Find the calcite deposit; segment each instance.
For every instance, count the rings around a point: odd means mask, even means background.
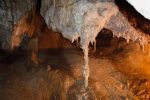
[[[83,75],[83,82],[85,87],[89,86],[88,85],[89,68],[88,63],[88,49],[89,43],[91,43],[95,42],[95,39],[98,33],[104,28],[110,29],[113,33],[114,36],[125,38],[128,43],[130,40],[139,42],[143,47],[143,49],[145,44],[148,44],[149,38],[149,36],[145,35],[142,31],[135,29],[127,19],[120,11],[114,0],[43,0],[42,3],[41,13],[44,17],[45,21],[49,28],[55,31],[62,33],[63,37],[68,39],[71,41],[73,41],[79,38],[80,38],[80,43],[81,47],[83,50],[84,54]]]

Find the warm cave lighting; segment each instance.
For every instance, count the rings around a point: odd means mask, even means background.
[[[0,0],[0,100],[150,100],[150,0]]]
[[[127,0],[136,10],[146,18],[150,20],[150,0]],[[149,51],[148,56],[150,59],[150,53]],[[148,46],[149,46],[149,45],[148,44]]]

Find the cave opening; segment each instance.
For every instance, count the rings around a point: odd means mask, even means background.
[[[149,34],[150,32],[149,28],[150,26],[150,20],[146,18],[141,14],[137,11],[136,10],[134,7],[125,0],[120,0],[122,1],[118,0],[115,0],[115,2],[119,8],[121,13],[123,14],[133,27],[135,27],[135,28],[140,30],[147,34]]]
[[[101,56],[107,56],[114,55],[120,52],[124,49],[124,47],[128,45],[127,41],[123,38],[119,37],[121,38],[119,38],[115,36],[113,36],[113,34],[111,30],[105,28],[101,30],[98,34],[96,38],[96,48],[95,52],[94,52],[97,56],[97,54]],[[93,45],[90,45],[90,51],[92,52],[94,51],[93,48],[94,48]]]

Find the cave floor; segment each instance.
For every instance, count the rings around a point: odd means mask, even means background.
[[[10,55],[1,52],[0,61],[0,100],[67,100],[76,100],[80,98],[82,79],[81,69],[83,61],[83,53],[81,49],[76,48],[70,49],[59,49],[58,50],[54,49],[43,50],[39,51],[39,55],[40,61],[39,65],[33,64],[30,60],[30,56],[28,53],[23,55],[19,54],[15,55]],[[150,82],[149,78],[150,74],[149,70],[150,60],[148,53],[138,49],[139,47],[132,43],[129,45],[123,47],[125,48],[119,47],[115,49],[111,47],[107,47],[97,48],[97,51],[95,52],[90,51],[89,57],[90,61],[89,63],[90,67],[89,87],[88,91],[89,99],[92,100],[146,100],[150,99]],[[8,65],[7,60],[10,60]]]

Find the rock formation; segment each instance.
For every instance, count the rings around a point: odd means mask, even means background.
[[[116,4],[114,0],[43,0],[42,3],[41,13],[43,16],[45,20],[48,27],[55,31],[57,31],[63,34],[63,36],[73,42],[75,40],[80,39],[81,48],[83,49],[84,55],[83,74],[84,86],[87,87],[88,85],[89,68],[88,65],[88,49],[89,43],[91,43],[95,42],[95,39],[97,35],[103,28],[110,29],[113,33],[114,36],[125,38],[129,43],[129,40],[136,41],[138,41],[144,49],[144,44],[148,44],[149,40],[149,37],[140,30],[136,29],[128,20],[125,15],[123,15],[122,11],[121,13],[119,8]]]
[[[112,31],[114,36],[119,37],[125,38],[128,42],[131,40],[137,42],[141,43],[140,44],[143,48],[144,50],[144,45],[147,45],[150,39],[149,40],[150,29],[149,31],[150,26],[150,22],[146,19],[145,23],[137,21],[134,17],[133,15],[131,18],[126,9],[126,5],[119,6],[118,4],[122,3],[122,1],[116,0],[42,0],[40,12],[44,19],[48,27],[54,31],[61,33],[62,33],[63,37],[73,42],[79,38],[80,38],[80,43],[82,50],[83,48],[84,56],[84,61],[82,69],[83,79],[83,86],[85,90],[88,86],[89,69],[88,60],[89,62],[88,53],[88,48],[90,43],[96,43],[95,39],[99,32],[104,28],[108,29]],[[0,0],[0,36],[1,34],[0,40],[3,41],[8,41],[6,42],[2,42],[2,43],[4,47],[2,48],[5,48],[5,43],[9,42],[9,37],[13,29],[13,26],[27,11],[32,9],[36,4],[38,0],[34,0],[36,1],[34,2],[31,0],[13,0],[15,1],[9,0]],[[139,20],[142,21],[141,17],[139,17]],[[125,9],[122,10],[121,8],[125,8]],[[141,16],[140,14],[137,15]]]
[[[11,33],[13,29],[13,25],[24,15],[29,11],[32,9],[35,4],[34,0],[12,0],[14,1],[10,0],[0,0],[0,40],[2,47],[2,48],[6,48],[8,49],[9,42],[9,38]]]

